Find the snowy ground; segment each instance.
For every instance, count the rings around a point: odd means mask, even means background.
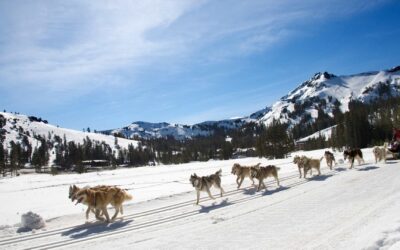
[[[264,159],[250,158],[235,160],[128,169],[78,175],[77,174],[53,176],[45,175],[26,175],[11,179],[0,179],[0,214],[0,249],[48,249],[52,248],[109,249],[130,249],[134,248],[157,249],[200,249],[246,249],[250,248],[289,249],[400,249],[400,167],[400,161],[391,160],[386,163],[375,164],[371,149],[363,149],[366,163],[348,171],[348,163],[336,165],[335,170],[331,171],[322,163],[323,175],[305,179],[298,179],[298,170],[292,162],[292,158],[269,161]],[[68,187],[71,183],[81,185],[116,184],[128,189],[134,197],[133,201],[126,204],[124,217],[111,224],[89,222],[85,224],[84,205],[73,205],[68,199]],[[233,162],[244,164],[254,164],[258,162],[278,165],[281,169],[279,173],[282,187],[278,188],[273,180],[268,181],[268,191],[256,192],[247,178],[244,182],[242,189],[236,190],[235,177],[229,173]],[[203,192],[200,206],[194,205],[195,193],[188,180],[193,171],[200,175],[213,173],[220,168],[223,170],[222,184],[226,192],[225,197],[209,200]],[[47,224],[46,229],[33,232],[17,233],[21,214],[32,211],[43,216]],[[320,158],[324,150],[297,153]],[[341,153],[336,153],[336,159],[342,159]]]

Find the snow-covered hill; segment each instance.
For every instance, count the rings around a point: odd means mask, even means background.
[[[115,144],[116,140],[114,136],[107,135],[96,133],[92,133],[63,128],[49,124],[46,121],[36,117],[10,113],[0,112],[0,133],[4,138],[4,146],[8,147],[11,141],[20,142],[26,137],[33,148],[41,146],[41,143],[38,136],[48,139],[52,139],[57,136],[63,139],[65,137],[67,142],[73,141],[76,143],[83,143],[84,139],[88,138],[93,141],[104,142],[109,145],[112,149],[116,149],[118,147],[127,148],[129,144],[136,146],[138,141],[119,138],[117,140],[117,145]]]
[[[343,112],[348,111],[348,103],[352,100],[358,100],[362,102],[369,102],[379,97],[400,96],[400,66],[387,70],[370,72],[344,76],[338,76],[325,72],[316,73],[312,78],[302,83],[295,89],[282,98],[270,107],[267,107],[252,114],[246,117],[216,121],[210,121],[192,125],[160,123],[135,122],[124,128],[102,131],[107,134],[121,133],[128,138],[157,138],[171,136],[177,139],[191,138],[195,136],[206,136],[212,134],[218,129],[237,129],[250,122],[257,123],[270,124],[274,119],[287,123],[292,126],[304,120],[312,121],[318,117],[318,109],[332,117],[334,108],[338,108]]]

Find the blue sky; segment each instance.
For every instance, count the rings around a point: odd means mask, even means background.
[[[90,127],[97,130],[121,127],[138,120],[153,122],[165,121],[175,123],[191,124],[207,120],[215,120],[248,115],[271,104],[319,71],[327,71],[339,75],[391,68],[399,64],[400,48],[400,2],[387,0],[334,0],[226,1],[155,0],[125,1],[35,1],[5,0],[0,2],[0,109],[43,117],[53,124],[76,129]]]

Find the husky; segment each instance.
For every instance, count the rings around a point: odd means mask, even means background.
[[[297,164],[299,172],[299,178],[302,178],[302,174],[301,170],[302,168],[304,172],[304,167],[302,162],[301,160],[303,156],[299,157],[301,156],[296,155],[294,158],[293,163]]]
[[[132,199],[132,196],[126,192],[126,190],[119,188],[115,186],[97,186],[92,188],[83,188],[76,192],[72,199],[73,200],[77,200],[76,204],[80,203],[84,204],[88,206],[86,213],[86,219],[88,219],[89,213],[91,211],[95,213],[96,219],[101,220],[105,219],[100,215],[105,215],[107,222],[111,222],[106,208],[109,203],[115,208],[115,213],[111,220],[115,219],[119,212],[123,215],[123,202],[127,201]]]
[[[96,189],[106,189],[110,186],[103,185],[99,185],[94,187],[85,186],[87,187],[79,188],[78,186],[74,185],[73,185],[69,187],[69,200],[70,198],[73,203],[76,199],[76,195],[80,190],[89,189],[87,188]],[[95,209],[92,209],[88,206],[87,210],[86,211],[86,217],[87,221],[89,218],[89,214],[91,210],[95,215],[96,213]],[[89,204],[84,203],[84,205],[88,205]],[[102,213],[100,210],[100,215],[102,215]]]
[[[336,166],[336,161],[334,155],[329,151],[325,151],[324,156],[319,160],[322,161],[324,157],[326,159],[327,164],[330,169],[331,171],[332,169],[333,163],[334,161]]]
[[[88,186],[81,188],[75,185],[73,185],[69,187],[69,200],[70,198],[72,202],[74,202],[76,198],[76,194],[81,190],[90,188],[91,189],[105,189],[105,190],[109,188],[111,186],[105,185],[100,185],[92,187]],[[113,187],[115,187],[114,185]]]
[[[387,153],[387,142],[386,144],[385,142],[383,147],[376,146],[373,148],[373,152],[375,159],[376,164],[379,161],[384,160],[385,164],[386,163]]]
[[[310,169],[310,175],[312,175],[312,170],[313,168],[317,170],[319,175],[321,174],[320,169],[320,160],[316,159],[309,158],[305,156],[302,156],[300,159],[301,164],[303,165],[304,171],[304,178],[306,178],[307,173]]]
[[[250,174],[251,168],[257,168],[259,167],[261,163],[259,163],[253,166],[241,166],[240,164],[236,163],[235,163],[232,168],[231,174],[232,173],[233,175],[237,175],[236,184],[237,182],[238,186],[237,188],[239,189],[245,177],[249,177],[252,182],[253,187],[255,184],[253,179]]]
[[[259,180],[259,184],[257,190],[258,191],[260,191],[262,185],[266,190],[266,187],[263,180],[270,176],[274,177],[277,182],[277,186],[279,187],[280,186],[278,177],[278,173],[277,172],[281,169],[273,165],[269,165],[265,167],[253,168],[251,168],[250,172],[250,176]]]
[[[202,191],[206,191],[211,199],[215,199],[212,195],[210,191],[210,187],[214,186],[219,189],[220,189],[220,194],[222,198],[224,191],[222,187],[221,186],[221,175],[222,171],[221,169],[214,174],[207,176],[197,176],[195,172],[190,178],[190,181],[192,185],[196,190],[197,194],[197,200],[196,205],[200,204],[199,203],[200,193]]]
[[[343,154],[345,161],[348,158],[351,163],[350,168],[351,170],[353,167],[354,163],[354,159],[358,159],[357,160],[360,166],[361,162],[365,162],[363,158],[363,155],[361,150],[357,148],[353,149],[346,149]]]

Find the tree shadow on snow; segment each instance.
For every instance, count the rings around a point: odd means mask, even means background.
[[[370,166],[368,167],[357,169],[357,171],[368,171],[377,169],[380,167],[374,166]]]
[[[224,199],[221,203],[217,204],[216,202],[212,203],[212,205],[211,206],[207,206],[201,205],[201,207],[199,211],[199,213],[209,213],[211,211],[224,207],[234,204],[230,202],[229,203],[227,199]]]
[[[75,228],[73,228],[61,234],[63,236],[69,236],[74,239],[82,238],[87,237],[91,235],[96,234],[112,231],[124,227],[132,222],[134,220],[129,220],[125,221],[118,221],[107,224],[107,223],[96,224],[93,226],[85,227],[79,226]]]

